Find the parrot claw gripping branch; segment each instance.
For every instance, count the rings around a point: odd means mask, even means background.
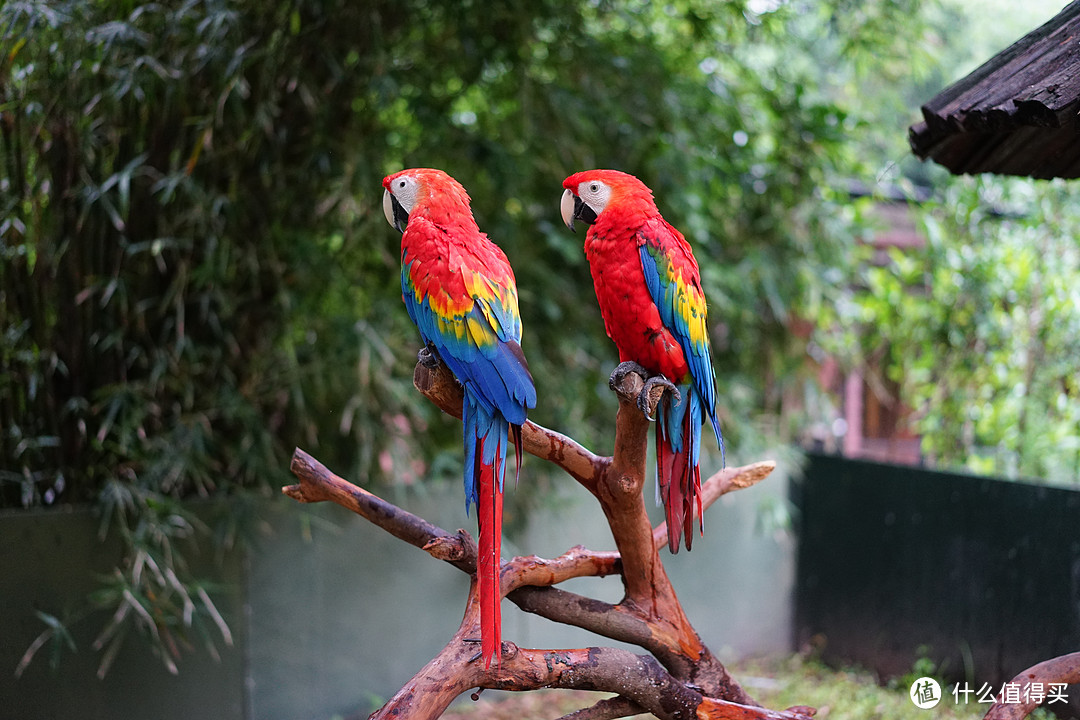
[[[776,465],[769,461],[722,469],[700,482],[693,442],[675,471],[699,485],[670,519],[652,528],[643,499],[650,418],[671,417],[671,407],[684,408],[677,423],[699,436],[701,419],[711,419],[719,441],[707,348],[690,325],[688,353],[705,350],[680,368],[696,382],[685,384],[681,375],[649,368],[620,347],[621,363],[609,380],[618,400],[613,455],[597,456],[571,438],[527,420],[524,412],[535,405],[536,395],[519,343],[521,335],[513,275],[501,251],[476,229],[463,188],[440,171],[410,170],[386,178],[385,213],[390,224],[403,233],[403,292],[408,310],[426,343],[414,371],[414,386],[444,413],[464,420],[467,501],[478,504],[479,544],[463,529],[453,534],[338,477],[302,449],[295,450],[291,469],[300,481],[282,491],[299,502],[334,502],[473,577],[460,626],[442,650],[370,718],[428,720],[439,717],[455,698],[473,688],[524,691],[548,688],[588,690],[615,694],[571,715],[578,720],[623,717],[648,712],[663,720],[722,719],[807,720],[815,711],[803,705],[776,712],[759,706],[706,647],[686,617],[658,554],[666,544],[673,552],[692,535],[692,520],[727,492],[751,486],[768,476]],[[616,552],[596,552],[577,544],[556,558],[519,557],[503,560],[499,553],[502,478],[508,442],[513,444],[519,467],[523,451],[556,464],[596,498],[613,535]],[[457,224],[482,256],[483,273],[463,274],[474,304],[453,298],[438,307],[423,290],[454,285],[431,266],[440,255],[425,256],[413,227],[424,228],[423,183],[446,183],[468,216]],[[504,597],[523,611],[641,648],[646,654],[605,646],[564,649],[525,649],[499,637],[499,607]],[[562,590],[557,585],[574,577],[619,575],[626,594],[615,605]],[[576,218],[593,225],[604,218],[604,208],[563,196],[563,213],[568,225]],[[468,315],[467,332],[452,328],[453,314]],[[657,432],[657,442],[666,441],[671,429]],[[622,182],[622,176],[607,174],[605,181]],[[697,399],[695,404],[680,402],[683,396]]]

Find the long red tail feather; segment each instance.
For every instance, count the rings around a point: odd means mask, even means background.
[[[483,441],[480,440],[476,452],[476,471],[475,476],[478,480],[479,492],[478,520],[479,524],[479,552],[477,572],[480,590],[481,636],[481,650],[485,668],[490,667],[493,657],[497,667],[501,653],[501,593],[500,582],[501,560],[501,536],[503,501],[502,493],[498,486],[498,467],[483,464]],[[496,452],[496,463],[499,456]]]
[[[676,452],[665,434],[662,420],[656,423],[658,475],[667,523],[669,551],[675,555],[684,541],[688,551],[692,548],[695,509],[703,532],[703,516],[701,503],[700,470],[691,464],[694,450],[691,412],[687,411],[683,419],[683,448]]]

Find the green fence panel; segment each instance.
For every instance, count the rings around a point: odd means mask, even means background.
[[[829,663],[860,665],[888,677],[908,673],[917,659],[926,657],[940,664],[946,678],[979,686],[986,682],[997,688],[1026,668],[1042,660],[1080,650],[1080,491],[929,471],[915,467],[893,466],[812,454],[802,480],[793,484],[793,498],[799,510],[800,542],[797,565],[795,627],[797,645],[815,647]]]

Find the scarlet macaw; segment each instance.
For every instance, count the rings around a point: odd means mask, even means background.
[[[655,204],[651,190],[635,176],[613,170],[589,170],[566,177],[561,205],[562,219],[572,231],[575,219],[590,224],[584,245],[607,334],[616,343],[621,363],[618,374],[633,368],[652,376],[648,383],[668,381],[678,387],[673,401],[663,400],[657,410],[657,494],[665,506],[670,552],[677,553],[684,533],[686,548],[691,550],[695,509],[703,532],[699,460],[702,423],[707,414],[722,453],[723,441],[715,410],[716,393],[706,318],[706,304],[696,260],[685,237],[663,219]]]
[[[480,545],[477,574],[480,588],[481,622],[481,651],[486,668],[501,654],[500,569],[503,482],[508,436],[512,429],[518,468],[521,462],[521,428],[528,408],[535,408],[536,392],[520,343],[522,331],[514,273],[504,253],[479,230],[471,212],[470,199],[462,185],[439,169],[407,169],[383,178],[383,206],[387,221],[401,233],[401,282],[404,303],[428,350],[443,361],[463,386],[464,481],[467,513],[471,504],[477,506]]]

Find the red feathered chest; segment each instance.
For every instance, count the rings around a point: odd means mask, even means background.
[[[662,322],[657,308],[646,285],[640,255],[640,247],[645,241],[640,232],[641,222],[635,224],[619,218],[602,217],[588,232],[585,244],[585,253],[590,265],[595,291],[607,333],[617,347],[621,361],[635,361],[653,373],[660,373],[677,384],[689,376],[689,368],[681,347]]]

